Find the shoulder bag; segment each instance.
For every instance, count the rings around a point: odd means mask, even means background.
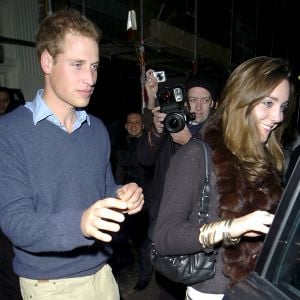
[[[157,271],[173,281],[188,285],[192,285],[204,281],[213,277],[215,273],[215,261],[216,261],[214,249],[208,249],[196,253],[185,255],[160,255],[156,249],[153,242],[150,254],[151,258],[151,262],[153,266]],[[209,177],[209,161],[207,145],[199,139],[193,138],[193,140],[197,140],[203,146],[205,157],[205,176],[203,188],[198,197],[200,204],[198,216],[199,218],[199,223],[206,222],[208,215],[208,209]]]

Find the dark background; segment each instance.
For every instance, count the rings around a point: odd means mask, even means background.
[[[142,92],[140,80],[141,72],[140,45],[144,46],[144,63],[145,69],[165,70],[168,78],[167,85],[183,83],[185,79],[197,66],[197,70],[210,70],[218,80],[221,86],[234,68],[243,61],[251,57],[263,55],[286,58],[292,66],[294,84],[298,92],[299,86],[297,77],[300,72],[300,48],[297,41],[300,35],[298,20],[298,0],[197,0],[197,11],[195,15],[195,0],[168,0],[164,1],[148,0],[85,0],[52,0],[53,11],[63,7],[72,7],[81,11],[98,25],[104,33],[100,47],[101,63],[97,85],[88,110],[92,113],[102,118],[106,124],[113,123],[123,118],[129,111],[142,111]],[[230,61],[226,64],[220,64],[210,58],[198,54],[195,61],[192,51],[187,53],[177,49],[168,49],[163,42],[157,44],[154,39],[149,37],[148,29],[151,19],[155,19],[192,34],[197,28],[197,36],[230,49]],[[132,9],[136,10],[137,20],[137,31],[126,31],[128,11]],[[45,1],[41,1],[41,20],[47,12]]]

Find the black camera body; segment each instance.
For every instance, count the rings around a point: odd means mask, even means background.
[[[190,121],[195,119],[195,114],[190,112],[187,105],[185,105],[184,100],[184,93],[185,95],[184,89],[182,85],[178,85],[171,88],[166,87],[164,92],[161,93],[158,97],[158,101],[161,108],[160,111],[167,114],[164,120],[164,125],[165,131],[171,133],[175,133],[180,131],[184,128],[186,123]]]

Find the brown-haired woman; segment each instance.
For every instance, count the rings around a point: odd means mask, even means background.
[[[230,76],[223,90],[220,107],[203,130],[203,138],[211,150],[212,165],[210,172],[209,218],[207,224],[199,224],[197,214],[199,209],[197,196],[203,182],[204,174],[204,154],[201,146],[192,140],[181,148],[173,157],[166,178],[163,197],[156,226],[154,240],[157,250],[163,255],[173,255],[194,253],[212,247],[218,250],[215,276],[211,279],[196,284],[187,288],[187,299],[221,299],[227,287],[242,279],[253,269],[264,238],[272,222],[274,213],[282,193],[281,180],[284,159],[281,143],[281,138],[285,125],[285,115],[289,113],[289,105],[292,97],[292,87],[290,79],[290,70],[287,62],[279,58],[265,57],[255,57],[239,65]]]

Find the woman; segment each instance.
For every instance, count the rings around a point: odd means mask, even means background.
[[[210,175],[209,219],[207,224],[199,224],[197,216],[198,209],[197,196],[203,184],[204,172],[204,154],[200,145],[192,140],[178,151],[172,159],[166,178],[163,197],[154,235],[154,242],[161,255],[175,255],[192,253],[213,247],[218,251],[215,277],[187,288],[187,299],[222,299],[225,289],[243,278],[253,269],[262,244],[263,238],[272,222],[275,210],[282,193],[281,178],[284,158],[280,140],[284,128],[283,119],[288,112],[288,106],[292,92],[289,67],[284,60],[270,57],[255,57],[241,64],[230,76],[223,90],[220,107],[203,130],[203,138],[210,147],[212,160]]]

